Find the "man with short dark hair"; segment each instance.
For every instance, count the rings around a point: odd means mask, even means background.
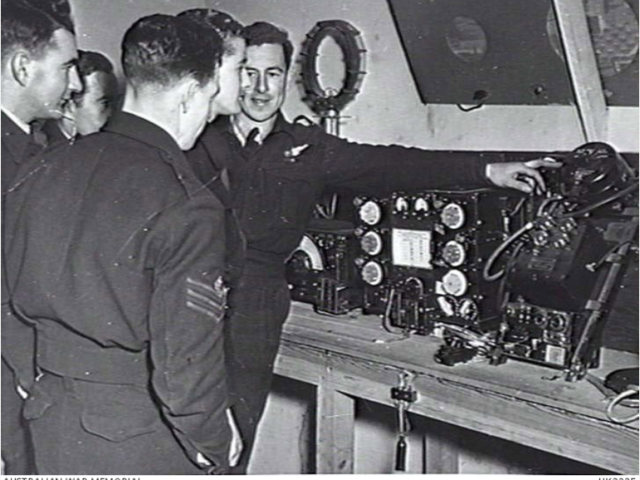
[[[111,115],[115,105],[118,85],[111,61],[105,56],[99,52],[79,50],[78,71],[83,84],[83,91],[72,95],[71,99],[64,105],[64,115],[56,122],[48,122],[43,129],[48,136],[49,143],[57,141],[69,141],[79,135],[83,136],[100,131],[104,126]]]
[[[127,82],[123,111],[115,114],[103,131],[52,150],[45,160],[23,166],[6,203],[22,207],[7,218],[9,228],[7,273],[13,287],[13,303],[17,312],[33,324],[37,332],[37,365],[42,374],[35,384],[25,410],[34,438],[37,465],[39,474],[109,475],[222,473],[229,467],[232,433],[227,407],[227,392],[222,339],[222,319],[225,311],[223,210],[218,199],[198,181],[184,155],[215,115],[211,105],[219,90],[219,67],[222,50],[221,39],[188,19],[155,14],[136,21],[123,39],[123,67]]]
[[[60,117],[63,103],[82,87],[76,70],[77,53],[69,3],[65,0],[48,1],[40,0],[2,0],[2,191],[3,228],[4,232],[5,197],[19,165],[42,150],[45,144],[43,136],[32,127],[35,120]],[[17,385],[27,390],[33,381],[35,373],[32,362],[33,354],[33,330],[16,318],[10,307],[10,291],[6,282],[4,248],[3,244],[2,270],[2,456],[7,474],[35,474],[27,433],[21,417],[22,400],[15,389]]]
[[[241,95],[242,112],[229,120],[223,119],[206,130],[201,141],[212,143],[221,137],[230,150],[232,196],[247,243],[246,256],[240,281],[230,292],[230,309],[225,334],[225,347],[234,410],[245,446],[244,456],[234,473],[246,473],[257,427],[265,406],[282,328],[290,307],[289,289],[285,277],[285,261],[298,245],[312,215],[313,208],[326,187],[343,188],[379,195],[395,190],[458,187],[510,187],[529,192],[542,190],[544,185],[538,169],[545,161],[500,163],[502,154],[487,154],[482,158],[474,152],[437,152],[397,146],[386,147],[353,143],[327,134],[321,128],[292,124],[286,121],[280,110],[284,102],[293,49],[286,32],[266,22],[256,22],[243,31],[248,44],[245,71],[248,85]],[[210,149],[216,152],[224,151],[221,147]]]
[[[229,172],[231,166],[227,161],[229,156],[227,144],[222,138],[212,138],[213,131],[208,136],[200,138],[193,149],[187,152],[187,157],[198,178],[218,197],[225,207],[226,259],[226,280],[231,287],[239,277],[241,271],[238,267],[243,261],[245,240],[240,228],[238,219],[233,208]],[[212,9],[199,8],[185,11],[180,14],[200,23],[216,32],[223,38],[224,48],[220,70],[221,89],[213,104],[212,108],[220,115],[235,115],[241,112],[240,99],[241,75],[245,60],[246,42],[243,36],[243,26],[227,13]]]

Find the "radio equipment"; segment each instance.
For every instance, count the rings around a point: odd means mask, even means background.
[[[547,184],[550,191],[545,198],[528,198],[519,210],[520,219],[514,219],[515,231],[490,255],[483,269],[483,278],[490,283],[500,279],[505,286],[505,301],[496,348],[492,356],[497,364],[507,357],[537,363],[564,370],[566,379],[571,381],[583,378],[587,369],[598,366],[602,336],[613,294],[619,284],[626,261],[637,233],[638,211],[633,197],[637,192],[637,180],[634,173],[619,154],[608,145],[591,142],[562,157],[564,166],[552,174]],[[499,258],[503,259],[500,271],[495,266]]]
[[[514,197],[486,189],[471,191],[429,191],[414,193],[397,192],[388,198],[357,197],[354,202],[356,206],[356,233],[360,246],[360,257],[356,260],[364,285],[364,313],[381,315],[388,326],[401,328],[424,335],[434,333],[434,328],[444,324],[458,325],[479,332],[497,330],[499,321],[498,285],[485,282],[482,278],[482,266],[484,261],[506,236],[508,214],[513,209]]]
[[[322,313],[335,314],[346,313],[362,305],[362,283],[354,265],[354,261],[358,248],[352,224],[345,221],[316,219],[312,221],[299,246],[290,257],[286,266],[286,274],[290,287],[291,299],[314,305],[315,310]]]
[[[571,356],[586,325],[587,317],[583,312],[572,312],[565,309],[554,309],[537,306],[527,302],[521,296],[517,301],[506,303],[499,342],[505,346],[505,353],[512,357],[556,367],[565,368],[569,367]],[[592,357],[588,359],[588,366],[597,366],[599,358],[599,350],[595,349]]]

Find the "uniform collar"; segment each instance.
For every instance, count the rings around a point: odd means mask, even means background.
[[[141,117],[130,113],[120,111],[115,113],[110,119],[103,130],[125,136],[148,144],[152,146],[163,150],[173,156],[184,156],[184,152],[179,147],[177,143],[170,134],[160,127],[152,122]]]
[[[285,118],[280,110],[277,115],[273,128],[267,137],[263,139],[263,143],[276,134],[285,132],[286,133],[292,133],[292,125]],[[229,115],[216,120],[213,124],[218,131],[222,133],[227,133],[232,135],[237,138],[237,137],[234,131],[234,126]]]
[[[1,119],[2,133],[2,139],[3,149],[7,148],[12,158],[15,163],[21,163],[29,154],[33,154],[42,149],[46,146],[46,136],[41,132],[37,130],[32,134],[28,134],[22,129],[7,115],[5,111],[2,111]]]
[[[3,118],[2,126],[4,131],[4,123],[5,125],[4,117],[7,117],[14,125],[16,127],[20,130],[27,135],[31,135],[31,129],[30,125],[24,122],[6,108],[2,107],[1,109]]]

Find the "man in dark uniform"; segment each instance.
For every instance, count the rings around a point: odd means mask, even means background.
[[[230,293],[230,312],[225,331],[225,345],[234,410],[245,446],[243,458],[234,473],[246,473],[258,423],[263,412],[269,390],[282,327],[289,311],[290,302],[288,285],[285,279],[285,261],[298,245],[312,214],[313,208],[326,187],[338,187],[376,194],[390,193],[394,189],[501,186],[515,188],[528,192],[545,188],[538,170],[546,161],[499,163],[505,161],[502,154],[488,154],[481,158],[473,152],[437,152],[397,146],[385,147],[352,143],[327,134],[320,128],[297,125],[287,122],[280,111],[285,98],[287,79],[293,48],[285,32],[270,24],[259,22],[246,28],[247,54],[245,69],[249,85],[241,97],[242,112],[229,120],[222,118],[206,130],[200,142],[210,145],[209,151],[221,152],[228,148],[232,197],[247,242],[246,257],[240,282]]]
[[[5,211],[5,195],[20,164],[43,149],[46,144],[44,135],[32,125],[36,119],[59,118],[63,103],[75,92],[80,90],[81,86],[75,66],[77,54],[69,4],[64,0],[45,3],[37,0],[2,0],[2,202],[3,218]],[[10,308],[3,250],[2,258],[2,454],[6,474],[35,474],[30,443],[21,415],[22,399],[16,390],[18,384],[24,389],[28,389],[34,377],[33,362],[33,331],[30,327],[16,320]]]
[[[71,99],[64,104],[63,117],[56,121],[47,121],[43,127],[50,145],[60,142],[72,141],[76,137],[86,135],[100,131],[104,126],[113,112],[117,96],[117,79],[114,73],[112,64],[108,58],[99,52],[78,50],[78,58],[77,67],[83,86],[83,90],[73,95]]]
[[[53,149],[44,160],[23,164],[7,196],[7,269],[15,311],[32,324],[37,331],[37,365],[42,374],[32,387],[24,412],[34,437],[37,469],[40,474],[186,474],[223,473],[228,466],[231,434],[227,411],[227,393],[222,337],[226,290],[221,280],[224,264],[223,210],[217,198],[198,181],[184,156],[213,116],[210,106],[219,89],[218,77],[222,40],[188,19],[158,14],[138,20],[126,33],[123,42],[123,68],[128,83],[122,113],[116,114],[102,132]]]
[[[229,170],[231,166],[226,163],[229,156],[228,147],[225,142],[204,140],[197,142],[195,147],[187,155],[194,172],[220,200],[225,208],[226,262],[227,271],[225,275],[228,286],[233,287],[241,272],[237,267],[243,261],[245,240],[239,225],[239,221],[231,201]],[[212,108],[217,115],[234,115],[240,113],[240,92],[242,68],[245,62],[246,42],[243,36],[243,26],[229,14],[212,9],[197,8],[185,11],[179,14],[198,22],[218,33],[223,39],[224,47],[220,72],[220,92],[213,101]],[[225,151],[216,151],[221,148]]]

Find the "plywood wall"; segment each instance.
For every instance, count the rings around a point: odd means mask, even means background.
[[[299,46],[313,26],[320,20],[341,19],[349,21],[361,31],[367,52],[366,69],[362,92],[344,112],[347,118],[342,129],[343,135],[357,141],[388,144],[395,143],[435,149],[504,150],[544,150],[548,151],[573,149],[584,141],[575,108],[564,106],[487,106],[469,113],[462,112],[454,105],[422,105],[415,87],[386,0],[207,0],[211,7],[227,11],[246,23],[261,20],[272,22],[288,30],[295,45]],[[609,141],[621,151],[638,153],[638,108],[610,108],[609,117]],[[300,100],[300,90],[293,83],[285,109],[290,118],[299,114],[314,115]],[[294,80],[298,72],[294,68],[293,74]]]

